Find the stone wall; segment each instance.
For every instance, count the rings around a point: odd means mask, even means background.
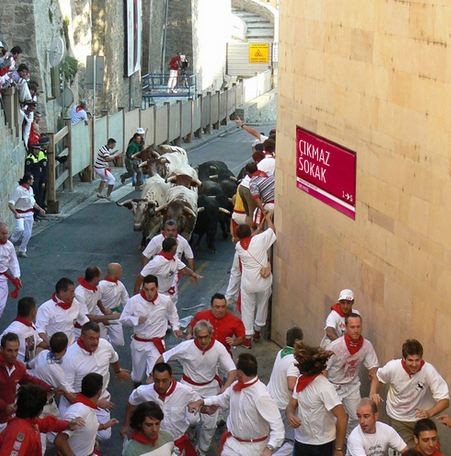
[[[436,365],[447,380],[451,382],[451,350],[450,346],[451,302],[451,42],[450,34],[451,8],[441,0],[431,0],[427,2],[386,0],[365,2],[365,8],[361,7],[361,0],[288,0],[281,3],[277,161],[276,216],[278,241],[275,253],[275,283],[273,309],[273,337],[281,344],[287,327],[297,323],[303,327],[306,341],[315,344],[320,343],[325,317],[341,288],[352,288],[356,295],[356,308],[363,312],[365,334],[374,343],[381,362],[400,356],[400,347],[405,338],[416,337],[424,344],[426,358]],[[296,188],[295,175],[295,132],[297,124],[357,152],[357,188],[356,221],[352,220]]]
[[[157,73],[166,71],[166,62],[163,61],[164,36],[166,7],[167,0],[143,0],[143,66],[142,73]]]

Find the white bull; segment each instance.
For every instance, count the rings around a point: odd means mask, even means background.
[[[158,171],[171,182],[175,182],[179,185],[192,186],[200,186],[201,184],[198,178],[197,171],[189,165],[187,153],[185,149],[177,146],[161,145],[158,149],[160,156],[159,160],[160,164],[164,166],[164,168]]]

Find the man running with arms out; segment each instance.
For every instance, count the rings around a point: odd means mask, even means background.
[[[444,411],[449,405],[449,389],[445,381],[431,364],[423,360],[423,348],[420,342],[414,339],[409,339],[402,345],[402,359],[391,360],[377,371],[377,380],[389,386],[386,404],[386,412],[390,419],[390,423],[408,445],[413,448],[413,431],[416,420],[424,418],[430,418]],[[381,401],[381,397],[377,394],[378,382],[371,391],[371,398],[377,403]],[[429,400],[431,392],[433,401]]]

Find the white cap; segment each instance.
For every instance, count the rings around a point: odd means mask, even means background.
[[[348,289],[342,289],[340,293],[338,299],[338,301],[345,300],[351,301],[354,300],[354,294],[352,290]]]
[[[144,135],[145,134],[145,130],[142,128],[140,127],[136,129],[136,133],[140,135]]]

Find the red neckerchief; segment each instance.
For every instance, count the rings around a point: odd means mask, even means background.
[[[130,437],[131,439],[136,441],[141,444],[155,446],[156,443],[158,439],[159,438],[151,440],[142,433],[137,431],[133,431]]]
[[[151,304],[155,305],[155,303],[158,298],[158,292],[153,300],[152,299],[148,299],[144,291],[145,290],[141,290],[140,292],[140,296],[145,300],[148,302],[153,303]]]
[[[34,323],[30,321],[18,316],[17,316],[15,320],[29,327],[34,328],[35,328]]]
[[[53,293],[52,295],[52,299],[56,304],[57,305],[65,310],[71,309],[72,303],[73,302],[67,303],[59,299],[56,295],[56,293]]]
[[[159,255],[163,257],[169,261],[175,261],[175,254],[172,254],[168,252],[162,251],[157,255]]]
[[[21,186],[27,190],[31,189],[30,188],[30,185],[25,183],[24,184],[20,184],[20,186]]]
[[[209,344],[206,348],[203,348],[197,340],[198,339],[194,339],[194,342],[197,348],[201,351],[202,351],[202,355],[203,355],[209,350],[212,348],[215,342],[215,341],[214,337],[211,337],[211,340]]]
[[[407,367],[406,363],[404,359],[402,359],[401,362],[403,368],[409,376],[409,378],[416,374],[416,373],[414,374],[410,373]],[[417,373],[419,372],[422,368],[424,366],[425,362],[426,361],[422,360],[421,359],[420,368]]]
[[[353,355],[359,351],[362,347],[363,345],[364,339],[361,335],[357,342],[352,341],[350,337],[346,335],[345,334],[344,339],[347,347],[350,354]]]
[[[0,245],[5,245],[7,243],[8,239],[4,240],[6,241],[0,241]]]
[[[254,177],[268,177],[268,174],[266,172],[259,170],[258,170],[251,174],[252,179]]]
[[[309,376],[305,375],[301,375],[298,379],[296,387],[296,392],[299,393],[305,389],[308,385],[314,381],[316,377],[317,377],[322,374],[320,373],[315,375]]]
[[[97,286],[94,286],[91,284],[86,280],[82,277],[78,278],[78,283],[85,288],[89,290],[94,292],[97,291]]]
[[[76,108],[76,112],[80,112],[81,111],[85,109],[80,105],[79,104]]]
[[[346,315],[343,311],[339,303],[337,303],[332,306],[331,305],[331,310],[332,310],[338,313],[341,317],[345,318],[346,316]]]
[[[83,350],[87,351],[90,355],[92,355],[94,351],[91,350],[87,347],[86,346],[81,338],[79,338],[77,339],[77,343]]]
[[[93,409],[97,409],[97,404],[95,403],[90,399],[81,393],[77,393],[76,396],[74,403],[81,403]]]
[[[117,284],[118,283],[118,279],[113,279],[112,277],[108,276],[106,276],[104,280]]]
[[[164,393],[160,393],[155,390],[158,394],[160,399],[164,402],[166,398],[166,397],[170,396],[175,390],[177,385],[177,381],[175,380],[173,380],[170,386],[166,392]]]
[[[253,238],[249,236],[244,238],[239,241],[241,246],[244,250],[248,250],[250,243],[252,239]]]
[[[255,384],[258,380],[258,378],[255,379],[255,380],[248,383],[244,383],[239,381],[233,385],[233,391],[240,393],[243,389],[247,388]]]

